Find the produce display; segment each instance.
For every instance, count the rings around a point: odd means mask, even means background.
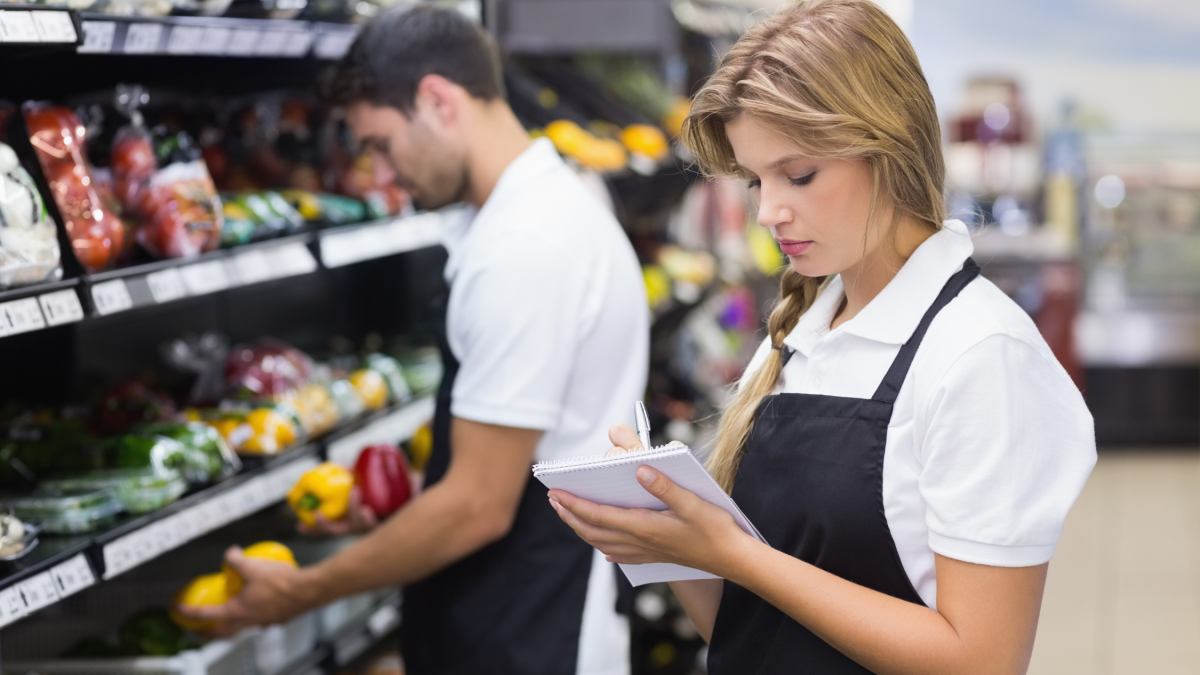
[[[0,143],[0,289],[52,280],[61,276],[60,252],[54,223],[49,217],[41,196],[32,178],[20,164],[16,154],[10,146]]]
[[[87,129],[69,108],[38,102],[26,103],[23,109],[30,142],[34,149],[78,260],[90,272],[100,271],[112,266],[126,245],[126,229],[102,198],[99,187],[92,176],[86,153]]]

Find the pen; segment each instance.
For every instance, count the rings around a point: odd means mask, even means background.
[[[651,449],[650,442],[650,426],[646,409],[642,401],[635,401],[635,428],[638,437],[645,451]]]

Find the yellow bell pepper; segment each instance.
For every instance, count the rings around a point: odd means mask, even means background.
[[[175,595],[174,604],[186,606],[198,606],[219,605],[225,603],[233,595],[229,593],[227,586],[227,578],[225,574],[219,573],[197,577]],[[216,622],[194,619],[181,615],[172,607],[169,611],[170,618],[182,628],[199,632],[210,630],[216,627]]]
[[[240,452],[250,454],[261,454],[268,455],[275,454],[285,449],[295,441],[297,436],[296,426],[289,417],[273,408],[262,407],[254,409],[246,415],[245,422],[231,432],[226,438]],[[234,439],[241,442],[235,444]]]
[[[408,443],[408,447],[411,467],[414,471],[423,471],[432,453],[433,439],[432,430],[428,423],[418,428]]]
[[[250,546],[243,549],[243,554],[248,558],[268,560],[286,563],[294,568],[299,567],[291,550],[286,546],[278,542],[270,541],[263,541]],[[231,598],[236,596],[242,589],[244,580],[234,569],[227,564],[222,564],[222,572],[226,579],[227,595]]]
[[[310,526],[316,524],[316,513],[320,513],[330,520],[338,520],[344,516],[348,508],[350,494],[354,481],[352,473],[344,467],[326,462],[304,474],[288,493],[287,500],[301,522]]]
[[[378,410],[386,405],[388,395],[387,382],[379,372],[367,369],[359,369],[350,375],[349,380],[361,399],[366,409],[371,410]]]
[[[667,140],[662,131],[655,127],[639,124],[627,126],[621,133],[622,141],[630,152],[642,154],[656,161],[660,161],[666,157],[669,151],[669,146]]]

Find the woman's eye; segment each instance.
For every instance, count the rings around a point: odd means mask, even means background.
[[[749,181],[748,182],[748,188],[753,189],[757,188],[761,186],[761,179],[754,179]]]
[[[812,182],[812,181],[815,176],[816,172],[813,172],[799,178],[789,179],[789,182],[794,186],[802,186],[807,185]]]

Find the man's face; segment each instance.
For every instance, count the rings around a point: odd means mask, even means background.
[[[346,109],[346,121],[356,140],[379,161],[384,161],[395,173],[394,183],[410,193],[415,205],[422,209],[435,209],[462,201],[468,185],[468,174],[465,150],[457,137],[441,124],[434,109],[420,104],[407,116],[395,108],[358,101]]]

